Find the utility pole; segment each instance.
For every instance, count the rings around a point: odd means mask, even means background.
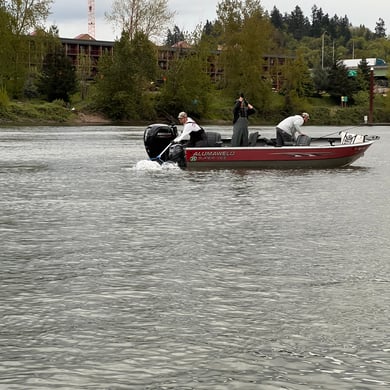
[[[325,35],[327,32],[328,31],[324,31],[322,35],[322,42],[321,59],[321,68],[324,69],[324,39]]]
[[[371,125],[373,122],[373,108],[374,90],[374,71],[373,67],[371,67],[370,72],[370,82],[369,101],[369,112],[368,121]]]
[[[95,0],[88,0],[88,34],[93,38],[95,38]]]

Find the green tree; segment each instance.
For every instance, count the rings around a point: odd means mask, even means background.
[[[358,65],[358,69],[356,79],[357,85],[359,90],[366,91],[370,90],[369,89],[370,81],[370,68],[365,58],[364,57]]]
[[[79,56],[77,69],[76,74],[77,72],[77,77],[79,82],[80,94],[81,99],[84,100],[87,98],[89,87],[89,80],[91,77],[91,72],[92,64],[91,57],[88,55],[84,54]]]
[[[305,98],[312,96],[314,89],[313,79],[312,78],[308,67],[303,58],[302,53],[298,53],[297,57],[292,61],[287,63],[282,70],[284,82],[280,92],[285,97],[285,105],[284,109],[287,114],[291,114],[299,110],[301,110],[305,103]]]
[[[336,39],[337,39],[339,43],[344,45],[350,40],[352,35],[350,29],[350,24],[349,20],[346,16],[342,18],[339,18],[336,14],[330,21],[328,29],[328,31],[333,40],[334,43]]]
[[[307,17],[304,16],[302,9],[297,5],[294,10],[288,15],[286,19],[287,25],[287,30],[295,39],[299,40],[309,33],[310,29],[310,22]]]
[[[323,31],[326,31],[328,27],[329,23],[329,18],[327,14],[325,15],[322,9],[323,8],[319,8],[315,5],[311,8],[312,14],[311,31],[310,35],[313,37],[319,37],[322,35]]]
[[[18,36],[28,33],[37,28],[41,27],[49,15],[50,11],[50,7],[54,0],[0,0],[0,8],[6,11],[10,16],[11,24],[11,29],[14,34]]]
[[[196,41],[195,45],[191,49],[187,49],[184,55],[177,58],[173,63],[167,74],[166,80],[162,88],[159,103],[159,114],[171,117],[181,111],[186,111],[192,116],[198,118],[204,116],[209,112],[210,104],[211,81],[207,72],[209,64],[208,60],[211,52],[210,47],[210,41],[205,36],[200,40]]]
[[[46,55],[41,73],[39,84],[39,90],[46,98],[50,102],[57,99],[62,100],[65,102],[70,102],[70,96],[76,91],[77,83],[75,70],[70,59],[66,55],[62,46],[58,45]]]
[[[381,18],[380,17],[377,23],[376,22],[375,33],[375,38],[385,38],[386,36],[386,32],[385,23],[383,19]]]
[[[172,33],[170,29],[168,29],[167,36],[165,41],[165,45],[170,46],[172,46],[177,43],[185,40],[184,34],[179,28],[177,25],[175,25]]]
[[[98,66],[99,72],[97,76],[96,89],[94,100],[97,109],[105,113],[111,118],[117,120],[121,120],[147,118],[151,115],[151,109],[148,97],[150,83],[156,79],[157,65],[155,47],[142,32],[135,34],[134,39],[130,41],[128,33],[124,32],[119,41],[115,42],[113,55],[107,55],[103,57]]]
[[[10,15],[0,6],[0,59],[1,57],[0,66],[0,88],[8,89],[10,80],[14,70],[12,58],[11,60],[10,55],[12,51],[14,36],[10,27]]]
[[[49,10],[52,0],[0,0],[0,30],[1,34],[0,45],[1,62],[0,69],[0,77],[6,85],[8,91],[12,97],[17,97],[21,96],[30,72],[31,58],[31,39],[29,33],[40,28],[43,23],[49,14]],[[39,36],[35,40],[39,40]]]
[[[255,0],[247,0],[243,2],[237,2],[233,0],[226,0],[218,5],[217,12],[218,20],[222,29],[221,39],[222,43],[221,59],[224,72],[224,88],[226,93],[233,99],[237,96],[240,91],[245,93],[258,110],[261,111],[266,108],[267,101],[271,93],[271,84],[266,72],[264,59],[271,49],[271,40],[273,29],[268,17],[263,11],[259,1]]]
[[[329,84],[329,77],[328,70],[327,68],[323,68],[320,66],[316,66],[313,70],[312,78],[313,80],[314,88],[317,94],[320,95],[324,92],[328,90]]]
[[[284,28],[284,20],[283,16],[278,9],[274,6],[270,14],[270,20],[272,24],[276,29],[283,30]]]
[[[328,92],[335,102],[339,103],[341,96],[346,96],[351,98],[358,89],[356,81],[348,75],[348,71],[344,65],[340,63],[335,63],[329,70],[329,83]]]

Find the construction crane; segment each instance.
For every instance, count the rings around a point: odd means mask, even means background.
[[[88,34],[93,38],[95,38],[95,0],[88,0]]]

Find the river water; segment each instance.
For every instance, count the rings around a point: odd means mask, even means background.
[[[344,169],[308,171],[225,171],[189,172],[176,169],[150,169],[143,145],[141,127],[24,127],[0,129],[0,389],[258,389],[262,390],[291,389],[390,389],[390,244],[390,127],[363,127],[357,131],[382,137],[352,167]],[[339,129],[307,127],[308,135],[326,135]],[[262,135],[273,136],[273,128],[256,128]],[[221,129],[229,134],[230,127]]]

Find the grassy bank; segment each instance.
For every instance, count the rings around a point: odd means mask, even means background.
[[[88,106],[81,103],[70,106],[61,101],[48,102],[28,100],[30,101],[10,101],[5,104],[0,105],[0,125],[68,125],[101,124],[114,123],[100,113],[91,111]],[[310,124],[318,126],[326,125],[331,126],[354,125],[363,123],[364,116],[368,115],[368,104],[343,108],[337,106],[328,99],[324,98],[312,98],[301,111],[308,111],[311,116]],[[208,117],[196,119],[203,124],[230,124],[232,119],[232,101],[216,100],[213,103]],[[285,116],[277,110],[270,110],[267,115],[255,114],[250,120],[251,124],[262,125],[275,125]],[[390,123],[390,112],[381,101],[382,97],[378,97],[373,115],[374,123]],[[126,125],[143,125],[147,122],[138,121],[133,123],[129,121]],[[149,122],[167,122],[167,118],[156,118]],[[177,113],[172,113],[172,118],[175,118]]]
[[[6,105],[0,106],[0,123],[21,124],[34,124],[57,123],[65,123],[72,120],[74,116],[71,110],[65,106],[62,102],[55,102],[51,103],[45,102],[35,102],[29,101],[25,102],[15,101],[11,101]]]

